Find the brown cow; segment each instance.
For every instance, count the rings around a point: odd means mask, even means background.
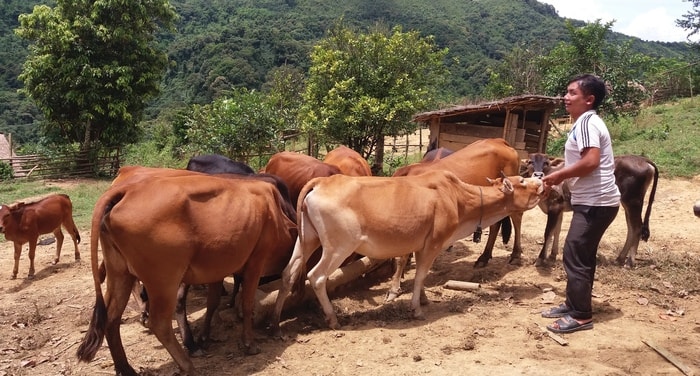
[[[421,164],[430,163],[445,158],[454,153],[452,150],[445,148],[436,148],[427,150],[422,159],[417,163]],[[393,176],[405,176],[409,175],[409,171],[413,169],[413,164],[399,167],[394,173]]]
[[[341,170],[337,166],[328,164],[308,155],[292,152],[285,151],[274,154],[269,160],[264,169],[265,173],[276,175],[284,181],[289,189],[290,200],[297,205],[300,191],[307,182],[316,177],[325,177],[337,174],[341,174]]]
[[[155,178],[183,176],[200,176],[208,170],[208,165],[200,161],[197,173],[190,170],[133,166],[122,167],[111,186],[134,183]],[[282,197],[281,206],[283,214],[291,221],[296,223],[296,209],[289,199],[286,187],[280,179],[269,174],[250,174],[242,170],[241,174],[237,174],[217,172],[217,176],[231,179],[258,180],[270,183],[278,188]],[[191,354],[199,353],[200,347],[195,340],[187,320],[186,305],[186,298],[189,287],[187,284],[182,284],[178,293],[178,302],[175,315],[182,338],[183,343]],[[277,252],[268,255],[261,277],[267,282],[278,279],[291,256],[293,243],[290,243],[288,248],[277,248]],[[203,325],[199,337],[201,342],[206,342],[209,337],[213,315],[218,307],[223,287],[212,284],[215,288],[208,290],[205,316]],[[146,290],[141,288],[141,283],[137,281],[132,292],[132,295],[141,308],[141,320],[144,326],[149,315],[149,308],[146,302],[147,296]],[[231,298],[231,305],[233,306],[235,298],[240,288],[243,273],[234,273],[234,286]],[[229,166],[226,171],[234,171],[238,165],[233,165],[234,169]],[[296,237],[296,229],[293,229],[293,236]]]
[[[543,189],[538,179],[517,176],[491,181],[489,186],[477,186],[464,183],[454,174],[448,171],[434,170],[422,175],[401,177],[350,177],[341,175],[311,180],[301,192],[302,200],[298,206],[299,236],[291,259],[283,274],[283,285],[277,298],[272,325],[275,334],[280,335],[279,322],[282,307],[291,290],[292,283],[303,276],[303,264],[319,246],[323,249],[320,261],[308,272],[307,276],[325,313],[328,325],[335,330],[340,326],[328,297],[325,284],[328,275],[337,268],[346,257],[354,252],[371,258],[384,259],[415,253],[416,267],[412,305],[415,318],[423,318],[421,303],[427,303],[424,293],[424,280],[437,254],[453,242],[474,232],[479,223],[488,226],[515,211],[524,211],[536,206]]]
[[[329,152],[324,159],[324,163],[337,166],[342,174],[350,176],[373,176],[369,164],[359,153],[352,149],[342,145],[340,145]]]
[[[80,261],[80,254],[78,246],[80,236],[72,217],[72,202],[66,194],[54,194],[35,202],[28,203],[20,202],[9,205],[0,205],[0,233],[4,233],[6,240],[14,242],[14,265],[11,279],[17,278],[20,257],[23,244],[29,242],[29,259],[30,263],[28,278],[33,278],[35,272],[34,261],[36,248],[39,235],[53,232],[56,239],[56,252],[53,264],[58,263],[63,243],[64,237],[61,227],[62,225],[73,239],[75,260]]]
[[[657,186],[659,173],[657,167],[652,161],[645,157],[634,155],[615,156],[615,167],[614,172],[616,183],[621,194],[620,200],[626,216],[627,234],[625,243],[616,260],[618,264],[623,264],[627,267],[634,267],[636,255],[640,239],[647,241],[650,235],[649,220]],[[563,183],[561,188],[551,191],[548,198],[540,202],[540,207],[548,216],[545,228],[545,242],[536,262],[537,266],[545,264],[546,251],[551,239],[551,250],[549,258],[550,262],[555,260],[558,252],[558,241],[564,211],[571,211],[570,195],[566,186]],[[528,168],[528,174],[544,176],[564,166],[560,159],[551,160],[546,154],[534,153],[529,155]],[[647,190],[651,184],[651,189],[645,214],[642,220],[642,211]]]
[[[244,179],[229,179],[216,176],[199,175],[191,176],[162,177],[113,186],[99,198],[92,213],[91,264],[96,294],[96,301],[92,320],[76,355],[82,361],[92,361],[106,336],[117,375],[137,375],[129,364],[121,341],[120,330],[121,318],[135,280],[141,280],[149,293],[150,311],[150,329],[185,373],[195,374],[194,365],[177,341],[172,329],[171,318],[176,306],[176,296],[180,283],[220,285],[220,281],[234,272],[243,272],[245,281],[255,281],[259,279],[269,255],[294,243],[293,230],[295,226],[282,212],[282,198],[273,185],[260,181]],[[253,309],[257,283],[244,283],[242,290],[243,320],[242,341],[247,353],[259,353],[253,337]],[[102,246],[107,278],[105,295],[102,292],[98,262],[98,239]]]

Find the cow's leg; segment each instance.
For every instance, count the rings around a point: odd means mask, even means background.
[[[520,265],[521,261],[522,252],[521,237],[522,224],[523,212],[513,212],[510,216],[512,222],[515,235],[514,240],[513,250],[509,260],[509,264],[514,265]]]
[[[80,236],[71,214],[68,218],[64,223],[64,227],[71,237],[74,245],[74,256],[76,261],[80,261],[80,253],[78,245],[80,241]]]
[[[419,319],[425,319],[421,306],[429,302],[425,294],[424,287],[425,279],[432,265],[440,250],[439,247],[435,249],[428,249],[415,253],[416,263],[416,269],[414,283],[414,289],[411,303],[414,318]]]
[[[136,371],[129,364],[125,353],[120,334],[120,327],[123,313],[128,302],[130,290],[135,281],[134,277],[126,273],[115,273],[110,274],[106,281],[105,302],[107,310],[107,320],[105,328],[105,335],[114,364],[116,374],[121,375],[137,375]]]
[[[247,355],[253,355],[261,352],[255,341],[253,328],[254,316],[254,311],[256,300],[255,298],[261,275],[265,266],[266,258],[259,253],[254,251],[244,266],[242,274],[243,280],[241,292],[241,304],[243,313],[242,340],[245,351]],[[221,284],[219,281],[218,286],[214,284],[209,285],[210,289],[218,291],[218,296],[215,302],[217,306],[221,293]],[[210,292],[208,299],[208,307],[207,316],[210,310],[213,312],[215,309],[209,301],[215,296]],[[207,320],[211,321],[210,316]]]
[[[52,263],[54,265],[58,263],[59,262],[64,238],[63,232],[61,230],[60,226],[54,230],[53,233],[56,239],[56,250],[55,257]]]
[[[199,340],[203,347],[209,340],[211,328],[211,322],[220,302],[223,290],[223,281],[212,283],[207,285],[207,304],[203,327],[200,333]]]
[[[190,285],[181,282],[177,292],[177,300],[175,312],[175,318],[178,324],[179,329],[184,346],[187,348],[190,354],[196,354],[199,349],[198,345],[196,344],[187,318],[186,307],[186,299],[189,288]]]
[[[194,375],[195,371],[193,363],[177,340],[173,332],[172,321],[172,315],[176,308],[177,300],[176,298],[179,287],[179,283],[172,283],[163,279],[157,285],[153,284],[144,283],[149,295],[149,328],[170,354],[181,369],[181,370],[190,375]]]
[[[481,268],[487,266],[488,262],[492,257],[492,253],[498,233],[500,229],[500,222],[498,222],[490,226],[488,239],[484,250],[475,263],[473,268]]]
[[[18,272],[20,256],[21,256],[22,244],[18,242],[14,242],[14,264],[11,279],[16,279]],[[33,263],[33,259],[29,262]]]
[[[558,254],[559,248],[559,243],[561,231],[563,220],[563,211],[560,211],[557,216],[556,225],[553,232],[552,239],[552,245],[551,252],[549,258],[549,262],[555,262]]]
[[[295,282],[299,284],[299,288],[303,291],[304,287],[303,274],[306,262],[320,245],[320,241],[317,236],[309,235],[305,235],[303,245],[301,241],[301,236],[297,237],[294,249],[292,255],[288,264],[283,271],[281,279],[282,285],[278,293],[273,314],[270,321],[270,326],[273,336],[279,338],[283,337],[279,324],[281,320],[281,313],[284,307],[284,303],[289,296],[295,284]],[[246,284],[243,284],[244,289]]]
[[[405,268],[406,268],[410,258],[410,255],[403,256],[394,258],[395,270],[390,282],[390,286],[385,299],[385,304],[394,300],[402,293],[400,285],[403,275]]]
[[[132,287],[131,294],[138,306],[141,314],[140,321],[144,327],[148,327],[147,320],[148,322],[148,314],[147,293],[139,281],[136,279]]]
[[[324,247],[321,258],[317,264],[311,270],[307,275],[326,317],[326,321],[329,327],[335,330],[340,328],[334,309],[327,293],[327,279],[329,274],[340,266],[344,260],[352,254],[354,250],[346,250],[336,247],[328,245]]]
[[[561,227],[562,212],[553,208],[550,208],[547,214],[547,219],[544,234],[544,242],[535,264],[538,267],[546,265],[547,250],[551,247],[551,253],[549,259],[551,262],[555,261],[558,250],[558,244]]]
[[[642,211],[642,202],[633,202],[631,203],[623,203],[623,207],[625,211],[627,227],[627,234],[625,243],[616,260],[618,264],[623,265],[626,267],[634,267],[636,262],[636,254],[641,236],[642,226],[642,219],[641,215]]]
[[[30,265],[28,274],[28,278],[30,279],[34,278],[35,272],[35,268],[34,263],[36,248],[38,240],[38,237],[32,237],[29,241],[29,249],[28,256],[30,263]],[[17,254],[17,252],[15,249],[15,253]]]

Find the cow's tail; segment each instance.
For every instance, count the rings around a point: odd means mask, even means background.
[[[305,227],[310,225],[308,222],[308,218],[304,219],[306,206],[305,198],[316,186],[320,180],[325,177],[317,177],[306,183],[300,192],[297,204],[297,218],[298,238],[297,242],[301,245],[305,242],[304,236],[305,232]],[[303,293],[305,286],[305,279],[307,272],[306,268],[307,261],[310,255],[304,255],[300,273],[298,273],[294,282],[293,288],[294,294]]]
[[[117,188],[108,191],[100,197],[94,208],[91,226],[90,248],[91,258],[91,266],[96,296],[96,301],[93,311],[93,315],[86,333],[77,351],[76,355],[80,361],[89,362],[93,360],[104,339],[107,317],[107,309],[101,287],[101,283],[106,273],[101,265],[98,265],[98,243],[100,235],[103,218],[124,195],[123,190]]]
[[[649,200],[642,225],[641,234],[641,239],[647,242],[650,236],[650,232],[649,221],[656,190],[658,181],[659,173],[657,166],[650,160],[646,160],[654,169],[654,178],[651,191],[649,196]]]

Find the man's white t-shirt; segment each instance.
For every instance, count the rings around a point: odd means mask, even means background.
[[[571,204],[576,205],[599,206],[619,206],[620,200],[620,193],[615,182],[614,169],[614,158],[610,134],[604,122],[597,114],[595,110],[589,110],[578,118],[569,134],[565,147],[565,162],[567,166],[572,165],[581,159],[581,153],[585,148],[594,147],[600,149],[600,165],[587,176],[567,179],[571,194]]]

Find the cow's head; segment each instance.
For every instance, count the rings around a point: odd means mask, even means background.
[[[23,202],[13,204],[9,205],[0,205],[0,233],[5,233],[5,230],[8,225],[12,215],[16,214],[18,209],[24,206]]]
[[[550,158],[547,154],[539,153],[531,153],[528,160],[525,161],[525,166],[522,175],[526,177],[534,177],[540,179],[547,175],[554,170],[564,166],[564,160],[561,158]]]
[[[521,176],[512,176],[506,177],[501,171],[501,177],[497,179],[487,179],[492,186],[496,187],[506,195],[511,197],[511,202],[514,210],[519,211],[528,210],[535,207],[539,202],[544,191],[544,187],[540,178],[525,178]]]

